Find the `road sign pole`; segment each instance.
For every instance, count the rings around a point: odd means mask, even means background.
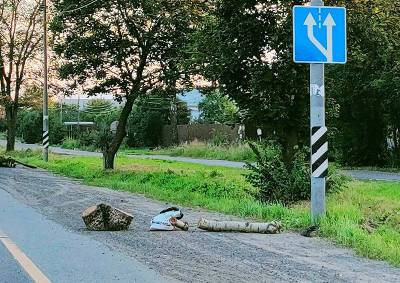
[[[47,0],[43,0],[43,30],[44,28],[43,34],[44,56],[44,78],[43,101],[43,160],[48,163],[49,147],[49,125],[48,102],[48,53],[47,30]]]
[[[320,158],[313,159],[313,153],[317,153],[320,148],[321,144],[325,144],[325,142],[320,140],[326,139],[326,129],[324,134],[320,135],[318,132],[324,131],[325,127],[325,102],[324,69],[324,64],[310,64],[310,111],[311,133],[311,168],[313,173],[316,168],[321,162]],[[311,212],[312,222],[316,223],[320,217],[324,216],[326,209],[325,204],[326,178],[316,177],[312,173],[311,180]],[[311,6],[322,6],[325,4],[320,0],[311,0]],[[312,135],[316,133],[317,136]]]
[[[325,214],[325,200],[326,180],[325,175],[327,171],[327,141],[326,137],[327,133],[325,125],[325,102],[324,79],[324,64],[310,64],[310,104],[311,136],[311,167],[312,171],[311,182],[311,208],[312,222],[314,223]]]

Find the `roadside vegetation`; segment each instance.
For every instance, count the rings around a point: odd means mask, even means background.
[[[148,197],[181,205],[195,207],[199,207],[219,212],[262,221],[278,220],[282,221],[286,230],[299,231],[308,227],[310,222],[309,207],[308,202],[297,202],[286,206],[275,203],[264,203],[257,200],[257,189],[248,183],[243,175],[243,170],[231,168],[213,167],[169,161],[135,159],[123,157],[116,158],[116,171],[103,171],[100,158],[84,157],[65,157],[52,155],[50,163],[43,163],[39,152],[15,152],[14,156],[22,161],[35,165],[61,175],[82,180],[85,184],[142,194]],[[354,249],[359,255],[387,261],[396,266],[400,266],[400,184],[388,182],[366,182],[350,181],[342,185],[341,189],[331,193],[328,197],[327,207],[328,211],[327,216],[320,224],[320,235],[330,239],[339,244]]]
[[[247,144],[215,145],[203,143],[191,143],[193,144],[182,145],[173,147],[161,148],[157,148],[152,150],[140,149],[133,149],[127,148],[121,151],[127,154],[151,154],[164,155],[177,156],[197,158],[212,159],[235,161],[256,161],[255,155],[251,149]]]

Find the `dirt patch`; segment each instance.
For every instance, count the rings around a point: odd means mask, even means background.
[[[35,208],[49,219],[54,220],[73,232],[86,235],[104,243],[112,249],[137,259],[148,266],[151,266],[161,274],[185,282],[397,282],[400,277],[400,269],[394,268],[385,263],[359,258],[349,250],[338,248],[318,238],[306,238],[299,235],[288,233],[277,235],[211,233],[193,229],[199,218],[226,220],[239,220],[237,218],[197,209],[183,208],[186,220],[192,228],[189,232],[149,232],[150,220],[164,208],[173,205],[149,199],[139,195],[82,185],[76,181],[56,176],[41,170],[18,169],[0,169],[0,188],[7,191],[22,202]],[[108,203],[130,213],[135,217],[131,230],[124,232],[88,232],[79,215],[87,207],[99,203]]]

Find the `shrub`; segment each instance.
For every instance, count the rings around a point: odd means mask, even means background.
[[[61,146],[62,148],[67,149],[75,149],[80,147],[80,141],[72,138],[66,138],[63,142]]]
[[[215,130],[215,128],[212,132],[210,140],[209,139],[208,143],[213,146],[218,146],[229,145],[230,142],[228,134],[223,132],[224,131]]]
[[[41,142],[42,138],[42,129],[43,125],[41,112],[37,110],[23,110],[18,113],[17,128],[17,136],[21,137],[24,142],[33,144]]]
[[[252,143],[249,144],[256,156],[256,164],[247,163],[246,167],[251,171],[244,176],[254,187],[258,188],[257,197],[261,202],[275,202],[288,204],[304,200],[309,200],[311,192],[310,187],[310,168],[308,158],[308,148],[299,149],[290,164],[285,164],[283,160],[281,147],[275,144],[271,143],[260,145]],[[335,169],[331,167],[327,182],[327,192],[338,191],[347,179],[337,173]]]

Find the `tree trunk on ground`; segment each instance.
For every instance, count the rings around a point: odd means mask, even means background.
[[[274,221],[267,223],[251,223],[247,222],[227,221],[212,221],[202,218],[198,223],[198,228],[209,231],[216,232],[235,232],[256,233],[273,234],[280,233],[282,226],[281,222]]]
[[[188,231],[189,230],[189,226],[188,222],[185,222],[178,219],[174,217],[173,216],[170,220],[170,223],[175,227],[180,229],[184,231]]]
[[[6,111],[7,131],[7,139],[6,152],[10,152],[15,150],[16,130],[17,110],[14,106],[15,105],[9,105],[11,106],[6,106]]]

